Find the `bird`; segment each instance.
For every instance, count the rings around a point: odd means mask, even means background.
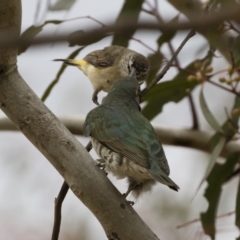
[[[106,171],[110,172],[118,178],[127,178],[128,182],[128,189],[124,195],[126,198],[131,191],[133,197],[137,199],[142,193],[149,191],[156,182],[159,182],[178,192],[179,187],[169,178],[170,171],[167,159],[161,143],[154,129],[148,119],[144,117],[139,108],[139,104],[136,98],[138,87],[138,82],[136,78],[132,76],[128,76],[118,79],[113,83],[109,92],[100,105],[93,109],[87,114],[83,127],[83,132],[85,136],[90,136],[93,147],[100,158],[100,163],[103,164]]]
[[[133,68],[136,70],[136,77],[138,81],[139,85],[141,85],[147,77],[149,72],[150,66],[149,62],[147,58],[141,54],[127,48],[120,46],[116,45],[112,45],[100,50],[93,51],[88,54],[82,59],[56,59],[53,61],[61,61],[68,65],[76,66],[88,77],[92,84],[94,91],[92,99],[95,104],[99,105],[97,96],[100,91],[109,92],[110,89],[113,82],[122,77],[128,76]]]

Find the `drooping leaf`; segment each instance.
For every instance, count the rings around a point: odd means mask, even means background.
[[[66,69],[67,65],[66,65],[63,63],[60,68],[56,76],[56,77],[50,84],[45,91],[41,99],[44,102],[46,99],[50,94],[53,88],[58,82],[61,76],[65,69]],[[78,54],[84,47],[80,47],[82,48],[79,48],[72,53],[66,58],[68,59],[74,59]]]
[[[150,64],[150,69],[149,74],[146,81],[147,85],[154,79],[158,72],[161,67],[162,62],[163,58],[162,54],[159,52],[155,52],[157,53],[151,54],[148,56],[148,60]]]
[[[203,228],[205,233],[211,237],[211,239],[215,239],[215,231],[216,233],[215,224],[215,219],[217,212],[219,202],[222,190],[222,186],[227,179],[230,174],[233,170],[235,165],[237,162],[239,158],[239,153],[232,153],[232,154],[228,156],[226,163],[222,165],[216,163],[211,173],[207,178],[208,186],[204,195],[208,202],[209,203],[207,211],[201,214],[201,220]]]
[[[201,181],[196,191],[195,195],[195,197],[198,192],[200,188],[211,172],[213,168],[216,163],[216,161],[220,154],[223,149],[226,142],[226,139],[223,135],[216,144],[211,154],[209,161],[209,163],[205,172],[204,176]]]
[[[171,101],[178,102],[188,95],[199,83],[198,81],[193,81],[191,82],[187,81],[187,77],[185,76],[181,76],[181,72],[179,75],[172,80],[163,82],[157,85],[147,92],[147,94],[143,96],[143,101],[144,101],[148,100],[148,104],[143,108],[142,112],[144,116],[150,120],[154,118],[156,116],[162,111],[162,107],[167,103]]]
[[[207,169],[203,178],[202,183],[206,180],[214,166],[216,162],[216,161],[220,154],[226,142],[226,138],[223,136],[221,136],[221,137],[213,150],[213,151],[211,155]]]
[[[43,27],[48,24],[59,24],[63,22],[63,21],[54,20],[50,20],[48,21],[47,21],[41,25],[39,26],[32,26],[25,30],[21,35],[20,39],[24,39],[25,38],[29,40],[32,39],[43,30]],[[19,55],[27,50],[27,48],[31,45],[24,45],[26,46],[19,47],[18,51],[18,55]]]
[[[116,21],[116,24],[120,24],[127,21],[131,22],[131,24],[137,23],[138,21],[139,15],[142,8],[142,4],[144,3],[144,0],[125,0],[125,1],[122,8]],[[112,41],[112,45],[120,45],[124,47],[127,47],[130,39],[133,35],[135,31],[135,29],[127,31],[123,32],[125,33],[115,34]]]
[[[161,52],[160,51],[161,46],[165,43],[168,42],[170,42],[173,37],[175,36],[176,32],[176,31],[174,32],[165,32],[160,35],[156,42],[157,42],[157,46],[158,48],[156,52],[152,54],[149,55],[148,58],[150,65],[150,69],[149,74],[146,80],[147,85],[149,85],[149,83],[153,81],[161,67],[163,56]],[[171,20],[170,19],[169,23],[175,23],[177,24],[178,19],[178,15]],[[168,24],[167,22],[166,24]]]
[[[68,38],[69,46],[76,46],[76,45],[80,46],[84,46],[89,45],[95,43],[99,41],[108,35],[101,35],[103,34],[98,35],[98,34],[95,35],[90,38],[84,39],[83,37],[85,33],[83,30],[79,30],[74,32],[70,34],[69,34]]]
[[[146,101],[147,105],[143,108],[143,112],[144,116],[151,120],[161,112],[164,105],[169,102],[178,102],[185,98],[201,81],[188,81],[189,72],[197,71],[194,66],[196,60],[191,63],[186,67],[184,71],[179,72],[172,80],[168,81],[161,82],[152,88],[143,96],[142,101]],[[206,57],[197,61],[201,62],[210,61],[211,63],[212,57],[212,52],[209,51]]]
[[[236,202],[236,211],[235,224],[239,229],[240,231],[240,180],[239,178],[238,188]],[[237,240],[240,240],[240,234],[239,237],[238,236]]]
[[[240,108],[240,99],[237,95],[235,98],[234,106],[233,104],[232,110],[231,119],[227,119],[221,128],[223,129],[225,137],[226,137],[227,141],[231,140],[238,130],[238,123],[240,115],[240,111],[234,111]],[[213,149],[214,147],[221,137],[222,135],[222,134],[218,132],[211,138],[210,143],[210,145]]]
[[[158,46],[162,46],[164,43],[169,42],[170,42],[173,37],[175,36],[176,32],[177,31],[172,31],[170,32],[163,32],[163,34],[161,34],[161,35],[158,39],[157,41],[158,45]],[[167,23],[166,22],[166,27],[169,24],[175,24],[177,25],[178,23],[179,15],[176,16],[171,20]]]
[[[49,11],[61,11],[65,10],[64,11],[68,10],[73,6],[76,1],[77,0],[57,0],[55,4],[54,5],[50,5],[48,8]]]
[[[203,114],[205,117],[205,118],[211,127],[218,132],[224,134],[224,133],[220,125],[211,112],[205,100],[203,92],[203,87],[200,92],[200,97],[199,95],[200,100],[200,104]]]

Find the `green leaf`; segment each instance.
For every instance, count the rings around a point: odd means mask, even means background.
[[[56,76],[56,77],[50,84],[45,91],[41,99],[44,102],[46,99],[50,94],[53,88],[58,82],[61,76],[65,69],[66,69],[67,65],[66,65],[63,63],[60,68]],[[79,48],[72,53],[66,58],[68,59],[74,59],[78,54],[84,47],[80,47],[82,48]]]
[[[239,47],[240,43],[240,36],[237,36],[237,37],[233,39],[230,49],[232,56],[233,63],[234,67],[240,67],[240,51]]]
[[[205,175],[202,181],[202,182],[206,180],[206,179],[209,175],[215,164],[217,159],[219,156],[226,142],[226,139],[223,135],[219,140],[219,141],[216,145],[211,155],[209,162],[209,164],[205,173]]]
[[[211,127],[218,132],[222,133],[223,135],[224,133],[220,125],[211,112],[208,107],[203,94],[203,87],[200,92],[200,105],[203,113],[205,117],[205,118]]]
[[[60,0],[56,1],[56,3],[50,6],[49,6],[48,10],[53,11],[59,11],[68,10],[73,6],[76,1],[77,0]]]
[[[168,42],[175,36],[176,32],[177,31],[172,31],[174,32],[163,32],[163,34],[158,38],[157,42],[159,47],[163,45],[164,43]],[[174,24],[177,25],[178,23],[179,15],[176,16],[171,20],[167,23],[166,24],[166,25],[170,24]]]
[[[231,119],[227,119],[221,128],[223,129],[225,137],[226,137],[227,141],[231,140],[238,130],[238,123],[240,115],[240,111],[236,111],[240,108],[240,98],[236,96],[235,99],[234,106],[233,104],[232,110]],[[218,142],[222,135],[222,134],[218,132],[211,138],[210,142],[210,146],[213,148],[217,142]]]
[[[63,21],[54,20],[51,20],[47,21],[43,24],[39,26],[32,26],[25,30],[21,35],[20,39],[24,39],[25,38],[29,40],[30,41],[32,39],[43,30],[43,27],[48,24],[59,24],[63,22]],[[26,46],[19,47],[18,51],[18,55],[19,55],[27,50],[30,45],[24,45]]]
[[[161,67],[161,65],[163,58],[162,54],[160,52],[156,52],[158,53],[150,54],[148,57],[148,58],[150,65],[150,69],[149,74],[146,81],[147,85],[154,79],[158,72]]]
[[[202,62],[209,61],[211,62],[212,58],[212,53],[210,50],[207,55],[203,59],[197,60],[191,63],[182,71],[181,71],[170,81],[161,82],[152,88],[142,97],[142,101],[146,101],[147,105],[144,107],[142,112],[146,118],[150,120],[157,116],[161,112],[164,105],[169,102],[178,102],[185,98],[196,86],[200,84],[200,82],[196,80],[194,81],[188,81],[189,72],[195,72],[196,70],[194,66],[195,62],[198,61]]]
[[[195,197],[200,188],[211,172],[216,162],[216,161],[220,154],[226,142],[226,138],[222,136],[219,140],[219,142],[217,142],[212,152],[211,156],[209,160],[209,163],[205,172],[204,176],[201,181],[196,191],[195,195]]]
[[[229,176],[233,170],[235,165],[237,162],[239,158],[239,153],[233,153],[227,157],[226,163],[222,165],[218,164],[215,165],[211,173],[207,178],[208,186],[204,195],[208,202],[209,203],[208,208],[206,212],[201,214],[201,220],[203,228],[205,233],[211,237],[211,239],[215,239],[215,231],[216,233],[215,224],[215,219],[217,212],[219,202],[222,190],[222,186]]]
[[[160,49],[163,43],[168,42],[175,36],[176,31],[174,32],[165,32],[162,34],[160,36],[157,40],[158,49],[154,54],[150,54],[148,57],[148,58],[150,65],[150,69],[149,74],[146,81],[147,85],[149,85],[149,83],[153,81],[161,67],[163,56],[161,52],[160,53]],[[176,16],[168,23],[176,23],[177,25],[178,20],[178,16]]]
[[[236,202],[236,213],[235,224],[239,229],[240,231],[240,180],[239,178],[238,188]],[[240,236],[236,239],[239,240],[240,240]],[[240,153],[239,156],[240,158]]]
[[[82,38],[84,36],[85,32],[83,30],[79,30],[74,32],[70,34],[69,34],[68,38],[69,46],[76,46],[76,45],[80,46],[84,46],[89,45],[95,43],[99,41],[105,37],[107,36],[105,34],[105,36],[101,34],[99,35],[97,34],[91,37],[86,39]]]
[[[116,24],[121,24],[122,22],[126,22],[126,20],[130,22],[132,23],[130,24],[136,24],[138,21],[139,15],[141,11],[144,0],[125,0],[125,2],[118,17],[116,21]],[[127,47],[129,41],[135,32],[135,29],[127,31],[126,31],[123,33],[115,34],[113,38],[112,45],[119,45],[125,47]]]
[[[170,81],[166,81],[156,85],[156,86],[151,89],[143,96],[142,100],[144,101],[148,101],[148,103],[144,108],[142,111],[143,115],[150,120],[151,120],[161,112],[164,105],[165,104],[171,101],[178,103],[176,102],[178,102],[188,95],[199,83],[198,81],[188,82],[186,76],[183,76],[180,72],[174,79]]]

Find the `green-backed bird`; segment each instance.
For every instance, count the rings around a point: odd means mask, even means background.
[[[168,176],[170,172],[167,160],[161,143],[151,124],[142,114],[139,110],[138,102],[136,100],[136,96],[138,88],[138,83],[135,77],[125,77],[118,80],[113,83],[109,92],[100,105],[89,112],[83,126],[83,131],[85,136],[91,136],[92,145],[104,164],[106,172],[112,172],[116,177],[121,178],[127,177],[129,185],[126,194],[126,197],[131,191],[136,198],[143,192],[150,190],[153,185],[157,182],[164,184],[177,192],[179,188]]]
[[[134,51],[127,48],[121,46],[113,45],[100,50],[93,51],[80,60],[70,59],[56,59],[53,61],[62,61],[68,65],[72,65],[77,67],[88,77],[91,82],[93,86],[94,92],[92,96],[92,99],[95,104],[99,105],[97,96],[100,90],[107,92],[110,90],[112,83],[118,79],[123,77],[128,76],[133,68],[136,70],[136,77],[139,83],[139,85],[142,84],[148,75],[150,66],[147,58],[140,54]]]

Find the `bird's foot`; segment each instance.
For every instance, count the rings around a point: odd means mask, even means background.
[[[134,201],[128,201],[127,199],[127,201],[132,207],[134,205]]]
[[[96,166],[99,167],[103,172],[104,170],[104,172],[107,176],[108,174],[105,169],[106,168],[106,164],[104,159],[97,159],[96,162]]]
[[[127,191],[126,193],[122,194],[124,198],[126,198],[130,192],[129,190],[129,192]],[[134,201],[125,200],[132,206],[134,205]]]

